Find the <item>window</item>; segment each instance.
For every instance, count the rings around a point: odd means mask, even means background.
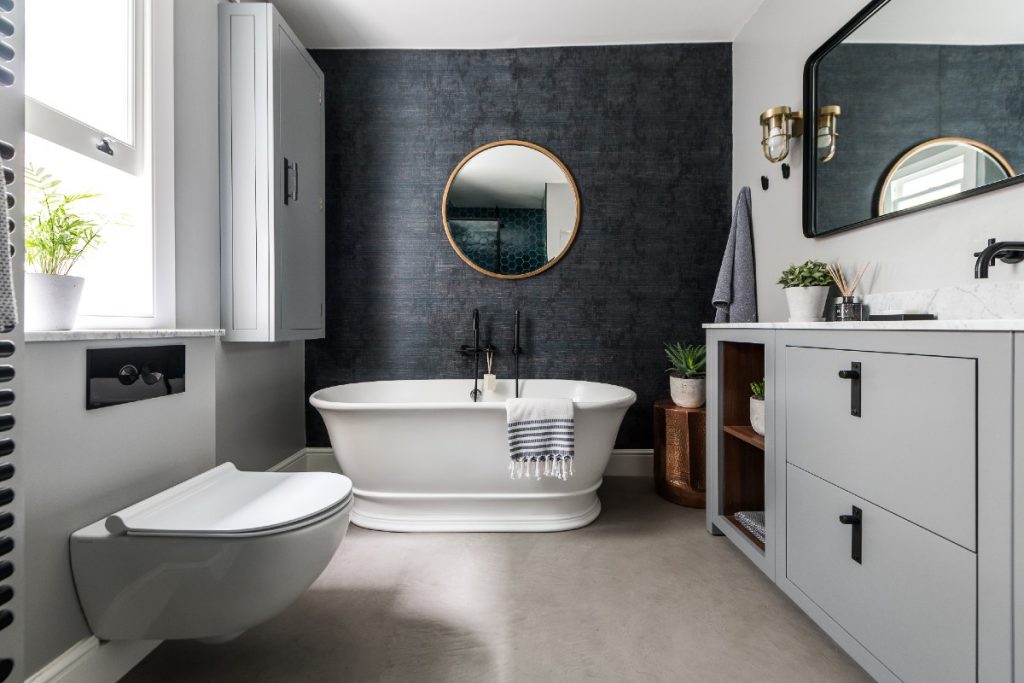
[[[86,278],[78,324],[85,327],[172,327],[174,323],[173,238],[173,4],[156,0],[34,0],[26,5],[26,163],[60,181],[60,193],[91,195],[75,205],[78,212],[100,225],[100,245],[82,256],[70,273]],[[26,196],[26,211],[31,213],[36,192]]]

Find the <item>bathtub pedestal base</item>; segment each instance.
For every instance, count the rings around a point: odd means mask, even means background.
[[[406,494],[382,493],[354,490],[355,499],[351,520],[353,524],[366,529],[396,532],[549,532],[570,530],[587,526],[600,515],[601,505],[596,493],[599,484],[589,489],[565,495],[553,494]]]

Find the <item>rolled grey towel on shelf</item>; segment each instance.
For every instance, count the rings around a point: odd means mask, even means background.
[[[0,240],[0,329],[7,330],[13,329],[17,325],[18,321],[13,275],[10,233],[8,225],[9,220],[6,196],[7,192],[6,180],[0,168],[0,230],[3,236]]]
[[[749,187],[745,186],[740,189],[736,202],[726,248],[712,301],[716,309],[715,323],[733,322],[757,322],[757,306],[754,251],[752,229],[751,206],[751,192]]]
[[[510,457],[509,471],[512,479],[552,477],[564,480],[573,475],[574,442],[574,405],[572,399],[531,399],[517,398],[507,400],[506,405],[509,449]]]

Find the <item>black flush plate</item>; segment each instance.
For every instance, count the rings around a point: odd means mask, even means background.
[[[87,365],[86,408],[90,410],[185,392],[185,345],[162,345],[155,346],[100,348],[87,350]]]

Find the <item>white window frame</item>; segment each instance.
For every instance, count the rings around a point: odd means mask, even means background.
[[[136,105],[130,144],[26,96],[26,131],[92,159],[140,177],[150,192],[148,206],[153,236],[153,316],[79,316],[75,326],[87,329],[120,328],[173,328],[175,324],[174,139],[173,3],[159,0],[133,0],[136,31],[134,98]],[[96,148],[106,137],[115,154],[109,155]]]

